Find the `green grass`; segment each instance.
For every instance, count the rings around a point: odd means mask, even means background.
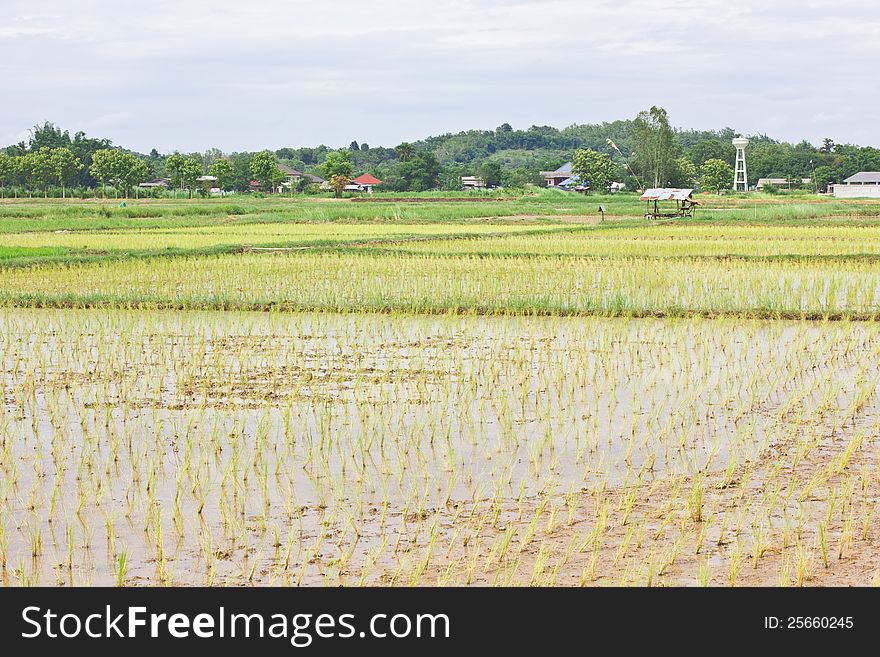
[[[129,201],[123,209],[113,202],[45,201],[37,203],[15,202],[0,202],[0,233],[11,233],[68,230],[104,230],[197,227],[231,223],[247,224],[303,222],[408,223],[466,222],[487,218],[491,219],[526,214],[543,216],[576,214],[586,207],[582,198],[573,196],[565,198],[566,204],[554,203],[542,197],[538,199],[523,198],[490,203],[353,203],[347,200],[320,199],[244,199],[235,202],[205,201]]]
[[[672,316],[684,315],[868,319],[880,314],[880,204],[803,198],[706,197],[696,219],[652,223],[634,214],[642,206],[632,194],[600,199],[550,191],[488,203],[355,203],[322,200],[244,199],[240,201],[148,202],[108,210],[88,203],[11,203],[0,206],[4,246],[0,254],[0,302],[10,305],[269,309],[431,313]],[[591,212],[599,199],[606,203],[611,218],[597,225]]]
[[[784,227],[763,225],[675,224],[623,226],[608,221],[604,226],[577,231],[546,233],[542,235],[511,235],[473,239],[444,240],[384,247],[388,251],[394,250],[401,253],[444,253],[452,255],[586,257],[634,257],[657,258],[686,257],[794,258],[832,256],[837,257],[880,256],[880,226],[845,225],[795,226]]]
[[[759,317],[846,317],[856,319],[877,317],[880,268],[874,262],[851,261],[829,263],[811,260],[755,263],[738,260],[613,258],[531,258],[304,252],[292,254],[242,254],[176,258],[123,260],[86,264],[9,269],[0,274],[0,302],[15,305],[267,309],[431,313],[672,316],[693,315],[739,315]]]
[[[63,258],[69,253],[68,249],[60,247],[53,247],[43,246],[37,247],[15,246],[0,246],[0,264],[4,264],[8,261],[14,261],[31,260],[51,258]]]

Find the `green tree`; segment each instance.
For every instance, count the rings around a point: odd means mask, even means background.
[[[119,152],[118,163],[118,183],[127,198],[131,190],[139,184],[148,178],[149,170],[147,163],[140,158],[132,154]]]
[[[502,168],[499,163],[491,161],[485,161],[479,168],[477,174],[485,183],[486,187],[491,188],[500,186],[502,182]]]
[[[134,186],[145,180],[148,174],[148,168],[146,163],[135,155],[115,149],[101,149],[93,154],[91,169],[91,174],[105,186],[109,182],[117,192],[122,191],[127,198]]]
[[[353,167],[350,152],[345,150],[336,150],[328,153],[324,161],[319,167],[324,177],[328,179],[337,175],[351,177],[353,173]]]
[[[234,171],[232,163],[227,159],[220,158],[216,160],[210,165],[209,174],[217,178],[217,185],[221,190],[226,191],[230,189],[233,183],[234,177]]]
[[[735,159],[735,148],[729,141],[723,142],[716,138],[712,138],[702,140],[693,145],[688,152],[689,158],[698,168],[709,159],[720,159],[732,164]]]
[[[231,185],[232,189],[241,192],[247,192],[250,188],[251,175],[250,168],[251,155],[247,153],[232,153],[229,157],[233,172]]]
[[[667,111],[653,105],[650,110],[640,112],[633,124],[634,160],[642,179],[656,188],[661,187],[668,183],[674,173],[674,164],[677,154],[675,135],[669,123]]]
[[[681,156],[675,160],[675,172],[673,178],[674,185],[677,187],[685,187],[692,188],[698,184],[698,171],[696,166],[687,156]]]
[[[28,148],[32,151],[36,151],[42,148],[50,148],[68,147],[72,144],[68,131],[63,131],[52,122],[47,121],[42,125],[36,125],[30,130]]]
[[[720,193],[722,190],[731,188],[733,183],[734,173],[733,168],[725,161],[718,159],[710,159],[705,162],[700,169],[700,186],[705,191]]]
[[[340,198],[346,184],[347,185],[353,173],[353,166],[351,160],[350,152],[345,150],[339,150],[328,153],[323,163],[321,164],[320,169],[324,177],[330,181],[330,184],[336,193],[336,197]],[[338,184],[342,178],[346,180],[345,186]],[[334,184],[334,178],[337,184]]]
[[[277,156],[271,151],[265,150],[254,154],[250,163],[250,170],[254,178],[260,185],[261,190],[271,192],[283,177],[278,165]]]
[[[4,152],[0,150],[0,185],[5,186],[8,181],[8,177],[11,172],[13,164],[11,157]]]
[[[544,178],[536,171],[521,167],[503,170],[502,185],[508,188],[522,188],[528,186],[542,187],[544,183]]]
[[[114,151],[111,149],[101,149],[92,153],[92,162],[90,166],[90,172],[93,177],[101,183],[104,197],[106,195],[106,185],[113,179],[113,155]]]
[[[172,186],[176,188],[182,188],[183,184],[183,178],[182,173],[185,159],[184,156],[179,153],[173,153],[166,158],[165,163],[165,169],[166,175],[170,178]]]
[[[350,183],[350,177],[343,175],[334,175],[330,177],[329,182],[330,187],[335,191],[336,198],[340,198],[345,188]]]
[[[397,159],[403,162],[409,160],[413,156],[414,152],[414,147],[408,142],[403,142],[396,147],[395,151]]]
[[[166,158],[165,163],[165,169],[166,173],[171,179],[173,187],[187,190],[191,199],[197,178],[203,174],[203,170],[201,162],[191,157],[184,156],[179,153],[174,153]]]
[[[46,145],[38,149],[27,154],[24,161],[25,165],[25,173],[28,183],[28,187],[43,190],[45,196],[48,196],[48,186],[53,176],[52,153],[52,149]]]
[[[609,155],[589,149],[583,149],[575,152],[572,161],[572,173],[584,184],[589,183],[592,189],[599,192],[606,192],[610,186],[618,177],[619,171]]]
[[[395,191],[426,191],[438,187],[440,180],[442,169],[436,157],[432,153],[422,152],[405,161],[399,162],[395,170],[396,175],[393,180],[382,186]]]
[[[17,158],[11,157],[4,152],[0,152],[0,188],[4,188],[13,186],[17,175]]]
[[[183,161],[180,172],[181,180],[184,187],[188,190],[190,199],[192,198],[194,189],[196,185],[196,179],[203,174],[203,169],[201,163],[197,160],[187,156]]]
[[[50,150],[50,158],[52,173],[55,179],[61,188],[63,198],[66,196],[65,191],[65,185],[71,178],[83,168],[83,165],[73,152],[68,147],[57,147]]]
[[[817,167],[814,172],[814,182],[818,191],[823,192],[827,191],[829,185],[840,181],[840,178],[834,169],[829,166],[822,165]]]

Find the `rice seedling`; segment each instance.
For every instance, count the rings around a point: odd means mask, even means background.
[[[867,583],[830,562],[858,559],[871,546],[880,478],[875,458],[879,403],[873,373],[880,364],[880,332],[873,323],[845,321],[876,316],[880,281],[873,255],[880,241],[876,221],[863,230],[839,220],[816,226],[733,225],[723,238],[708,225],[572,227],[549,222],[476,224],[448,209],[412,211],[411,222],[308,224],[301,208],[211,227],[204,214],[149,217],[157,230],[96,233],[93,215],[70,215],[80,232],[47,235],[52,213],[36,215],[37,231],[13,234],[21,248],[85,249],[89,244],[150,250],[137,257],[0,267],[0,572],[18,563],[9,581],[123,584],[135,575],[152,583],[215,584],[574,585],[698,583]],[[310,246],[299,251],[156,254],[155,249],[189,240],[193,249],[265,244]],[[848,258],[859,243],[872,258]],[[812,220],[801,208],[788,221]],[[825,567],[812,573],[812,551]]]
[[[116,586],[121,587],[125,585],[127,575],[129,566],[129,560],[127,550],[123,547],[117,552],[115,562],[115,572]]]

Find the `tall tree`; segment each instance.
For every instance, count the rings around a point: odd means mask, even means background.
[[[334,175],[329,178],[329,185],[335,191],[336,198],[340,198],[345,188],[350,183],[350,177],[343,175]]]
[[[343,178],[349,181],[353,173],[353,166],[351,161],[350,152],[345,150],[339,150],[328,153],[320,168],[324,177],[329,180],[331,185],[336,193],[336,197],[340,198],[345,185],[340,186],[332,181],[335,179],[337,183]]]
[[[432,153],[422,152],[399,164],[395,167],[396,179],[386,186],[390,189],[398,191],[425,191],[436,188],[439,184],[442,169],[436,157]]]
[[[667,112],[662,108],[652,106],[650,110],[640,112],[633,124],[634,159],[642,178],[653,183],[653,187],[661,187],[668,183],[674,171],[674,164],[677,154],[675,135],[669,123]]]
[[[0,188],[11,186],[14,176],[15,163],[14,159],[0,150]]]
[[[38,149],[29,153],[25,157],[26,174],[29,183],[29,187],[43,190],[45,196],[48,196],[48,186],[53,176],[52,149],[47,146],[43,146]]]
[[[231,188],[233,182],[234,172],[232,163],[228,159],[223,158],[215,160],[210,166],[209,174],[217,178],[217,185],[221,190],[226,191]]]
[[[41,125],[36,125],[30,130],[29,137],[29,150],[34,151],[44,148],[52,148],[67,147],[71,145],[71,141],[68,131],[63,131],[52,122],[47,121]]]
[[[104,185],[108,183],[112,184],[116,192],[122,192],[127,198],[133,187],[146,179],[148,172],[147,164],[143,160],[132,154],[115,149],[102,149],[95,152],[92,159],[91,174]]]
[[[90,172],[93,177],[101,183],[104,197],[106,195],[106,185],[113,180],[113,155],[114,151],[110,149],[101,149],[92,153],[92,161],[90,167]]]
[[[149,171],[147,163],[140,158],[132,154],[120,152],[118,160],[118,183],[127,198],[133,188],[147,179]]]
[[[700,187],[705,191],[719,193],[723,190],[730,189],[732,185],[734,174],[733,168],[729,164],[723,160],[717,159],[710,159],[703,164],[700,170]]]
[[[180,188],[183,186],[182,177],[182,171],[185,158],[179,153],[174,153],[165,158],[165,169],[166,175],[170,178],[172,186],[176,188]]]
[[[173,186],[180,189],[187,189],[191,199],[197,177],[202,176],[203,170],[201,163],[195,159],[191,157],[184,156],[179,153],[174,153],[166,158],[165,163],[165,167],[166,173],[171,179]]]
[[[579,178],[582,183],[589,183],[593,191],[606,192],[619,175],[619,170],[608,154],[597,152],[591,149],[583,149],[575,152],[572,161],[572,173]]]
[[[686,156],[680,156],[674,162],[675,166],[672,181],[675,187],[693,187],[697,185],[699,177],[696,165]]]
[[[487,188],[492,188],[500,186],[502,182],[502,168],[499,163],[492,161],[486,161],[478,168],[478,175],[484,182]]]
[[[265,150],[254,154],[250,163],[250,169],[254,179],[260,184],[261,190],[271,192],[274,188],[282,179],[282,174],[278,166],[277,156],[269,150]]]
[[[408,142],[403,142],[397,146],[395,150],[397,158],[402,162],[409,160],[414,154],[414,149],[413,145]]]
[[[57,147],[50,150],[50,161],[53,174],[62,191],[62,198],[66,197],[65,190],[66,183],[78,172],[83,168],[83,165],[73,152],[68,147]]]

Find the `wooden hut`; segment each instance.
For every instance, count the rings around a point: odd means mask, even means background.
[[[646,202],[646,208],[645,217],[649,219],[685,217],[693,217],[695,206],[700,203],[693,197],[693,189],[659,188],[653,188],[645,191],[639,199]]]

